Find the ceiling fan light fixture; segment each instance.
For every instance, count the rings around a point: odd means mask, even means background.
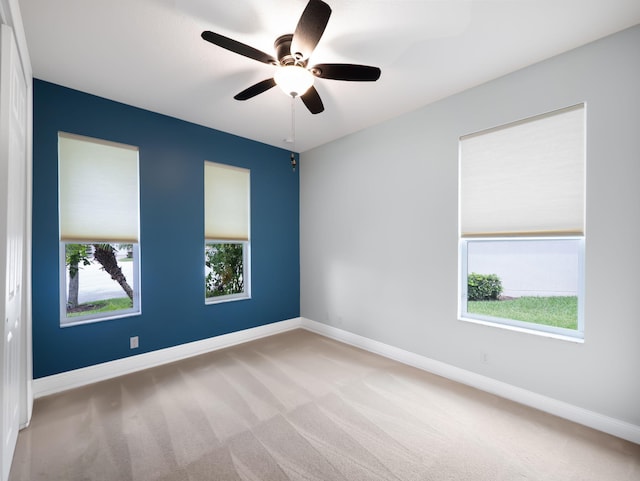
[[[277,85],[288,95],[292,97],[301,96],[313,85],[314,77],[310,71],[303,67],[297,65],[281,66],[276,71],[274,78]]]

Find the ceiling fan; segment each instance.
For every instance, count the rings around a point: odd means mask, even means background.
[[[314,77],[326,79],[349,81],[377,81],[382,71],[376,67],[362,65],[333,63],[317,64],[307,68],[308,62],[324,31],[331,15],[331,7],[321,0],[310,0],[300,18],[293,34],[282,35],[275,40],[274,45],[277,58],[245,44],[210,31],[204,31],[201,36],[205,40],[233,52],[266,64],[277,66],[274,77],[258,82],[234,96],[235,100],[248,100],[278,85],[289,95],[293,97],[300,96],[304,104],[312,114],[317,114],[325,110],[321,98],[313,85]]]

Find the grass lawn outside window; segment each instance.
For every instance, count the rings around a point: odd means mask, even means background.
[[[504,298],[499,300],[477,301],[468,301],[467,312],[495,318],[507,319],[574,330],[578,328],[578,296],[559,296],[557,297],[532,297]]]

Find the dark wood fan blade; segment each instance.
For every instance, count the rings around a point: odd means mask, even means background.
[[[348,81],[374,81],[378,80],[381,74],[381,70],[377,67],[349,64],[319,64],[312,67],[310,70],[314,75],[321,78]]]
[[[315,87],[311,86],[306,93],[301,96],[302,101],[308,109],[312,114],[316,114],[320,113],[324,110],[324,106],[320,97]]]
[[[201,35],[203,39],[209,42],[233,52],[258,61],[268,64],[277,64],[277,61],[272,56],[250,46],[210,31],[204,31]]]
[[[260,94],[270,89],[276,85],[274,78],[269,78],[251,86],[243,91],[234,96],[234,99],[239,100],[247,100]]]
[[[321,0],[310,0],[302,14],[294,32],[291,47],[291,53],[299,60],[304,59],[308,59],[317,45],[325,29],[331,14],[331,10],[330,6]]]

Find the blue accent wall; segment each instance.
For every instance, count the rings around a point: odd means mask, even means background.
[[[300,316],[299,221],[299,174],[291,170],[288,151],[34,79],[33,205],[33,370],[37,378]],[[58,166],[58,135],[60,131],[138,146],[140,165],[140,280],[142,315],[63,328],[59,322]],[[204,304],[203,164],[207,160],[248,168],[251,172],[251,299],[210,305]],[[139,336],[140,348],[129,350],[130,336]]]

